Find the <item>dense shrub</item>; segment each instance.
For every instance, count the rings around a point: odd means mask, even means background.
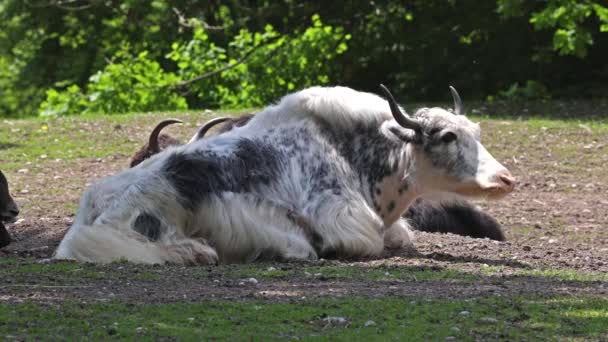
[[[116,113],[188,109],[186,97],[199,106],[210,107],[222,106],[230,108],[259,106],[277,98],[288,91],[313,85],[328,83],[331,59],[347,50],[346,42],[350,37],[343,29],[323,25],[318,15],[312,17],[312,26],[292,36],[278,34],[270,24],[261,33],[253,33],[243,28],[224,49],[212,42],[202,25],[198,24],[191,40],[181,43],[172,43],[172,50],[166,57],[177,64],[177,73],[166,71],[155,61],[149,59],[149,53],[145,51],[133,56],[125,50],[120,51],[104,69],[91,76],[84,91],[74,84],[68,86],[63,90],[49,89],[40,109],[41,115],[68,115],[84,113]],[[180,95],[187,85],[188,95]],[[208,77],[199,77],[208,73]]]
[[[52,88],[47,91],[47,98],[41,105],[40,112],[41,116],[60,115],[68,115],[86,113],[120,113],[136,111],[140,112],[151,111],[188,109],[185,99],[174,92],[171,87],[180,79],[174,74],[163,70],[158,63],[148,58],[148,53],[144,51],[135,56],[133,56],[126,52],[119,52],[111,62],[102,70],[91,76],[84,92],[76,85],[70,85],[63,91],[58,91]]]

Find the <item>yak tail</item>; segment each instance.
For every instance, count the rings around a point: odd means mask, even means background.
[[[145,236],[127,227],[104,224],[84,225],[75,224],[70,229],[55,252],[54,259],[69,259],[97,263],[107,263],[124,260],[136,263],[149,264],[162,264],[167,263],[187,265],[215,264],[219,261],[216,251],[203,240],[184,238],[179,238],[171,234],[163,236],[159,240],[152,242]]]
[[[120,260],[126,260],[137,263],[154,264],[161,264],[169,261],[169,256],[164,247],[159,243],[150,242],[142,235],[130,229],[124,229],[127,227],[117,227],[109,225],[98,224],[92,225],[79,225],[75,224],[70,229],[55,252],[54,259],[71,259],[88,262],[101,263],[107,263]]]
[[[490,215],[478,209],[471,203],[463,199],[452,199],[445,201],[441,201],[419,198],[409,208],[405,215],[414,230],[429,232],[449,233],[476,238],[488,238],[493,240],[502,241],[506,240],[505,235],[500,224]]]

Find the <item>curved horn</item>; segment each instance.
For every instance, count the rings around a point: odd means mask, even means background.
[[[454,87],[450,85],[449,88],[453,98],[454,104],[454,113],[458,115],[462,115],[464,111],[461,99],[458,93]]]
[[[180,120],[176,119],[169,119],[161,121],[156,127],[155,127],[150,135],[148,145],[149,150],[154,154],[160,152],[160,148],[158,142],[158,137],[160,133],[161,130],[165,127],[171,124],[178,123],[184,123]]]
[[[389,90],[382,84],[380,84],[380,87],[384,93],[386,97],[390,107],[392,114],[394,118],[402,127],[415,130],[416,131],[420,131],[421,129],[419,122],[410,118],[403,113],[400,109],[397,103]]]
[[[191,143],[203,138],[209,129],[218,124],[233,119],[229,117],[219,117],[208,121],[199,128],[195,134],[190,140],[188,143]]]

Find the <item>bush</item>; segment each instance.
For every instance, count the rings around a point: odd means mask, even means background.
[[[181,78],[185,80],[224,68],[216,77],[208,77],[189,84],[188,89],[195,95],[197,104],[208,107],[218,106],[228,108],[240,108],[260,106],[276,99],[287,92],[317,84],[328,84],[331,70],[331,62],[336,56],[345,52],[348,48],[346,42],[351,38],[342,28],[324,25],[318,15],[313,15],[312,25],[300,33],[296,32],[292,35],[281,35],[270,25],[266,25],[263,32],[252,33],[243,28],[225,48],[219,47],[210,41],[203,28],[199,27],[195,30],[192,40],[182,44],[174,44],[168,57],[177,64]]]
[[[315,14],[312,18],[312,26],[292,35],[280,35],[271,25],[267,25],[263,32],[252,33],[245,29],[241,30],[225,48],[214,44],[200,23],[194,28],[192,39],[183,43],[175,42],[166,57],[176,65],[177,73],[168,72],[162,68],[158,62],[149,59],[146,50],[133,57],[126,48],[122,49],[104,69],[91,76],[84,91],[72,84],[62,91],[51,89],[47,91],[47,97],[40,107],[40,115],[70,115],[84,113],[114,113],[188,109],[188,102],[176,92],[187,90],[189,102],[198,107],[211,107],[242,108],[260,106],[274,100],[288,92],[314,85],[328,83],[332,58],[347,51],[346,41],[351,38],[342,28],[323,25],[319,16]]]
[[[507,89],[499,92],[497,98],[505,100],[525,100],[546,99],[550,99],[550,93],[547,87],[540,83],[536,81],[532,80],[528,80],[524,86],[520,86],[519,83],[514,83]]]
[[[146,51],[140,53],[136,56],[131,56],[125,49],[120,51],[104,69],[91,76],[85,93],[76,85],[71,85],[61,92],[51,88],[47,92],[47,97],[40,107],[40,116],[59,116],[89,113],[116,113],[187,109],[188,107],[185,99],[177,94],[173,87],[180,79],[174,74],[163,70],[157,62],[149,59]]]

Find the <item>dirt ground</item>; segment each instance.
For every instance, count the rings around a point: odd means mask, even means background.
[[[322,260],[314,264],[261,264],[260,269],[273,268],[292,271],[289,276],[274,278],[257,277],[257,272],[251,275],[257,281],[248,281],[247,273],[237,278],[224,276],[224,271],[241,266],[207,267],[143,266],[123,264],[97,267],[113,276],[49,285],[49,279],[41,279],[35,273],[16,284],[12,279],[0,279],[0,298],[12,301],[30,300],[53,301],[69,298],[84,301],[102,301],[116,298],[135,303],[190,301],[213,298],[230,299],[262,298],[283,301],[294,301],[319,297],[360,296],[422,296],[432,298],[464,298],[489,295],[608,294],[608,283],[604,281],[578,281],[528,275],[536,271],[608,272],[608,189],[605,170],[608,138],[585,137],[585,128],[576,128],[565,134],[550,130],[535,143],[515,145],[507,139],[492,140],[488,147],[518,178],[519,186],[513,194],[498,202],[476,202],[503,224],[509,241],[501,242],[442,234],[416,233],[417,253],[387,252],[384,257],[376,260],[350,261]],[[73,220],[78,199],[89,182],[126,167],[128,155],[118,154],[101,159],[86,158],[67,163],[60,161],[47,163],[43,168],[29,166],[12,177],[17,186],[16,199],[24,210],[20,220],[8,226],[16,242],[0,251],[0,257],[31,257],[42,263],[46,263]],[[392,280],[388,277],[380,281],[364,278],[342,279],[298,272],[299,267],[318,266],[350,266],[371,269],[379,265],[390,268],[411,268],[423,270],[449,270],[479,276],[475,281],[447,281],[443,280],[419,282],[414,278]],[[578,162],[570,157],[590,152],[597,156],[595,162],[577,161],[587,163],[581,168],[568,167]],[[560,155],[554,142],[572,145],[568,155]],[[507,132],[509,123],[494,122],[486,125]],[[148,271],[160,276],[151,279],[132,275]],[[51,186],[55,191],[46,191]]]

